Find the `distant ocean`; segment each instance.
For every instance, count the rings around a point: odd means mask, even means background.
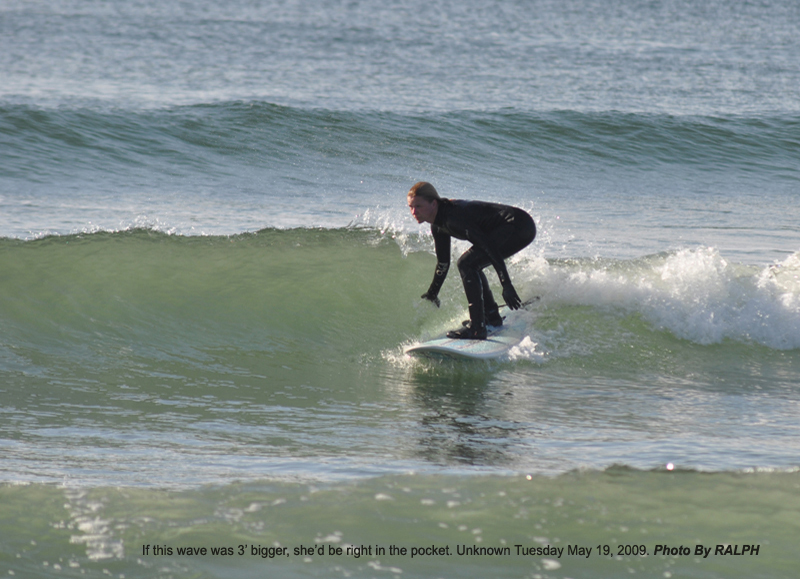
[[[1,0],[0,5],[0,576],[32,578],[598,578],[790,579],[797,575],[800,510],[800,4],[792,0],[527,0],[490,2],[348,1]],[[410,218],[404,194],[417,180],[431,181],[445,197],[488,200],[520,206],[534,215],[540,234],[508,264],[522,299],[540,298],[522,312],[526,338],[500,361],[478,362],[410,358],[403,348],[459,325],[467,308],[457,271],[444,284],[440,310],[421,299],[436,266],[430,232]]]

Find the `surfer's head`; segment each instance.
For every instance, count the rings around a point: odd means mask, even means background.
[[[408,198],[416,197],[420,197],[429,202],[434,200],[439,201],[442,199],[433,185],[427,182],[421,181],[412,186],[412,187],[408,193]]]
[[[433,185],[427,182],[417,182],[409,191],[407,197],[408,205],[414,218],[420,223],[426,222],[433,223],[437,213],[439,204],[443,201],[436,190]]]

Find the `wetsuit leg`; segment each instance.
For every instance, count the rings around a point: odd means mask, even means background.
[[[471,324],[473,328],[485,327],[484,298],[484,289],[488,289],[488,281],[482,271],[491,261],[482,266],[484,259],[488,259],[483,251],[473,248],[466,251],[458,260],[458,267],[467,299]],[[490,290],[487,295],[491,296]]]
[[[491,322],[493,318],[499,317],[499,309],[489,285],[488,280],[483,270],[479,270],[479,274],[481,281],[482,287],[484,312],[487,316],[487,323]]]
[[[483,270],[491,264],[491,260],[483,250],[473,246],[460,257],[457,263],[468,302],[470,317],[473,327],[481,327],[485,325],[485,312],[498,308]],[[535,237],[536,231],[535,224],[528,214],[520,211],[520,215],[514,215],[515,219],[511,219],[507,226],[498,228],[491,234],[490,239],[494,243],[503,259],[510,257],[531,243]]]

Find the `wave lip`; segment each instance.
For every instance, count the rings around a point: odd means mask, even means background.
[[[655,328],[668,330],[676,336],[703,345],[722,343],[726,339],[756,343],[778,349],[792,349],[800,347],[800,297],[793,283],[798,273],[796,253],[782,264],[763,268],[733,264],[725,259],[713,247],[681,250],[644,260],[644,267],[633,272],[634,277],[615,276],[613,270],[604,270],[597,273],[598,292],[602,295],[614,294],[624,308],[632,309],[651,322]]]

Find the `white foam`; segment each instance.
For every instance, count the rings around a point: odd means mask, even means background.
[[[575,305],[590,306],[627,315],[638,314],[657,330],[667,330],[679,338],[706,345],[720,343],[726,340],[758,344],[777,349],[800,349],[800,253],[795,253],[781,263],[761,268],[730,263],[714,248],[700,247],[629,261],[597,260],[548,262],[536,257],[524,264],[521,277],[530,290],[541,295],[543,307],[562,307]]]

